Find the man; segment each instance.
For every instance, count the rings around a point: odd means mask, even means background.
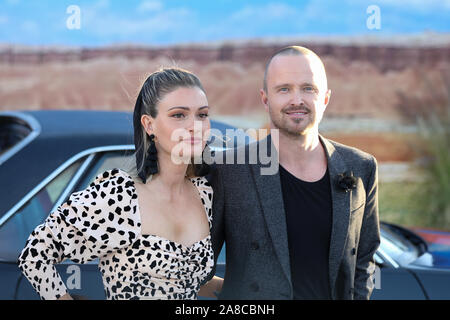
[[[304,47],[293,46],[279,50],[268,61],[265,72],[261,99],[270,117],[271,134],[261,141],[245,147],[246,152],[250,154],[268,144],[271,158],[279,161],[279,170],[274,174],[262,174],[263,164],[259,160],[252,164],[248,158],[245,164],[216,164],[210,178],[214,189],[212,237],[216,260],[225,240],[226,246],[226,273],[219,299],[369,299],[373,288],[373,276],[375,269],[373,257],[380,243],[377,189],[377,163],[374,157],[357,149],[349,147],[327,139],[319,134],[318,127],[330,99],[331,92],[328,88],[324,65],[315,53]]]

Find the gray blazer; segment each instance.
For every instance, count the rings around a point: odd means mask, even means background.
[[[293,295],[285,214],[279,172],[271,175],[261,175],[262,164],[258,157],[257,164],[248,164],[248,157],[244,164],[214,164],[208,178],[214,190],[213,201],[213,224],[211,232],[216,261],[224,242],[226,243],[226,270],[224,284],[218,299],[292,299]],[[333,218],[329,254],[329,277],[332,299],[369,299],[373,288],[372,278],[375,270],[374,255],[380,243],[377,188],[377,163],[374,157],[355,148],[346,146],[320,136],[320,140],[326,151],[331,185]],[[347,192],[337,186],[338,175],[351,170],[357,179],[356,188]],[[278,158],[270,135],[264,139],[244,147],[247,155],[251,148],[260,148],[261,143],[267,143],[272,159]],[[214,276],[213,270],[207,280]]]

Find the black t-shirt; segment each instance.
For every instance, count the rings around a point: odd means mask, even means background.
[[[319,180],[314,182],[307,182],[299,179],[290,173],[280,165],[280,177],[286,216],[292,280],[294,292],[294,299],[331,299],[329,283],[329,250],[332,222],[332,205],[329,173],[327,168],[325,175]]]

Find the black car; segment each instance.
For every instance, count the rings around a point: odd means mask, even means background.
[[[132,113],[128,112],[93,111],[25,111],[21,112],[0,112],[0,284],[0,299],[40,299],[37,294],[18,268],[17,259],[29,235],[35,227],[43,222],[50,212],[66,201],[71,193],[85,189],[97,175],[105,170],[128,165],[134,151]],[[391,224],[381,223],[382,243],[375,256],[377,267],[375,286],[372,299],[450,299],[450,266],[443,264],[436,266],[433,261],[433,253],[429,251],[427,244],[421,237],[409,230]],[[72,295],[84,296],[89,299],[105,299],[101,275],[97,267],[98,259],[82,265],[67,260],[56,267]],[[242,132],[240,137],[213,144],[213,148],[222,149],[236,146],[253,140]],[[217,275],[223,277],[225,272],[225,245],[218,259]],[[211,125],[225,135],[234,128],[219,122],[212,121]]]

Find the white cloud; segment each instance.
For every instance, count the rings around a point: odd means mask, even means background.
[[[398,7],[403,8],[407,11],[412,9],[415,10],[426,10],[433,9],[431,10],[442,9],[450,9],[450,0],[378,0],[373,3],[381,6],[386,5],[393,7]]]
[[[109,8],[110,4],[109,0],[98,0],[93,4],[92,9],[105,9]]]
[[[142,1],[137,8],[137,11],[141,13],[152,12],[154,12],[159,11],[163,9],[163,5],[162,2],[155,0],[145,0],[147,1]]]
[[[25,21],[23,21],[20,26],[21,30],[25,32],[25,33],[34,34],[38,32],[38,25],[35,21],[27,20]]]
[[[142,35],[142,39],[152,39],[168,34],[183,33],[195,19],[195,13],[188,8],[178,7],[164,9],[163,4],[156,0],[148,1],[150,0],[143,1],[134,9],[138,11],[141,10],[142,15],[137,15],[132,13],[126,15],[119,12],[115,12],[107,8],[109,0],[100,0],[91,5],[81,7],[82,15],[82,25],[84,30],[88,30],[91,35],[99,37],[112,38],[116,41],[124,41],[128,38],[132,39]]]
[[[20,0],[8,0],[6,1],[8,5],[16,5],[20,3]]]
[[[247,6],[235,12],[231,16],[231,20],[251,20],[263,21],[266,19],[281,19],[290,18],[294,16],[297,9],[286,4],[278,3],[270,3],[263,6]]]
[[[91,12],[89,19],[86,23],[86,27],[90,28],[95,35],[100,36],[135,36],[141,34],[146,38],[150,37],[159,36],[161,32],[175,32],[178,30],[183,30],[193,19],[193,12],[189,9],[180,7],[158,12],[146,18],[139,18],[135,17],[131,18],[120,16],[113,14],[104,14],[98,17]]]

